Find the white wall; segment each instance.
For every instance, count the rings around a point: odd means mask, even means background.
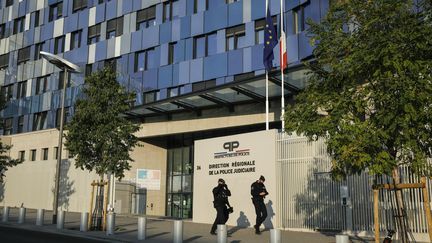
[[[237,135],[195,141],[194,176],[193,221],[200,223],[213,223],[216,215],[216,211],[213,207],[213,199],[212,190],[217,184],[218,178],[224,178],[233,195],[229,198],[231,204],[234,208],[234,213],[231,214],[227,224],[234,226],[247,226],[252,227],[255,223],[256,218],[253,204],[251,200],[250,189],[251,184],[258,179],[260,175],[264,175],[266,179],[265,184],[269,194],[265,200],[269,215],[264,224],[265,227],[271,228],[275,225],[276,207],[276,192],[275,149],[276,130],[270,130]],[[236,151],[249,149],[249,154],[245,153],[240,155],[221,158],[215,158],[215,153],[227,152],[229,154],[235,153]],[[255,161],[255,166],[247,166],[233,167],[232,162]],[[232,152],[224,148],[224,143],[238,141],[238,148],[234,148]],[[255,167],[255,172],[234,173],[234,170],[240,168],[250,168]],[[209,169],[210,165],[219,164],[223,164],[228,163],[230,167]],[[219,172],[227,172],[232,169],[233,173],[223,174],[214,174]],[[214,173],[210,175],[210,171]]]

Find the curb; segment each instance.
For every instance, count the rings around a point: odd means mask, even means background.
[[[0,227],[8,228],[12,228],[24,230],[28,231],[39,232],[69,236],[86,239],[92,240],[96,240],[115,243],[122,242],[126,242],[128,243],[137,242],[123,239],[118,239],[101,236],[95,236],[86,234],[83,232],[65,229],[61,230],[44,227],[29,225],[20,225],[9,223],[0,223]]]

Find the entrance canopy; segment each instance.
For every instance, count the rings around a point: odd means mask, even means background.
[[[233,111],[236,104],[243,104],[255,102],[265,102],[265,74],[236,81],[197,91],[148,103],[134,107],[129,111],[124,114],[131,118],[142,118],[152,116],[163,115],[191,111],[195,112],[200,116],[202,110],[218,107],[226,107]],[[285,96],[291,96],[303,89],[306,77],[305,73],[306,71],[302,69],[284,74],[284,81]],[[280,72],[276,72],[269,75],[269,99],[273,100],[281,97],[281,81]]]

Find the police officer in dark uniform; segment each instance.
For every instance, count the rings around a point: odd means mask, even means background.
[[[267,210],[264,201],[265,196],[269,194],[268,193],[264,184],[265,178],[261,175],[259,179],[251,185],[251,189],[252,201],[255,208],[256,216],[255,232],[256,234],[260,234],[261,233],[259,229],[261,224],[263,223],[267,216]]]
[[[231,193],[227,186],[222,178],[221,177],[218,181],[218,185],[212,190],[214,199],[213,203],[215,208],[217,212],[217,215],[213,225],[212,226],[210,233],[214,235],[216,234],[216,229],[218,224],[224,224],[228,221],[229,214],[227,206],[229,207],[228,197],[231,196]]]

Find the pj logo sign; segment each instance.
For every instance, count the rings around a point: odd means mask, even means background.
[[[225,151],[219,152],[214,153],[214,158],[217,159],[229,157],[246,156],[248,156],[250,153],[250,149],[239,149],[240,147],[240,142],[238,141],[230,141],[229,142],[225,142],[222,146]]]

